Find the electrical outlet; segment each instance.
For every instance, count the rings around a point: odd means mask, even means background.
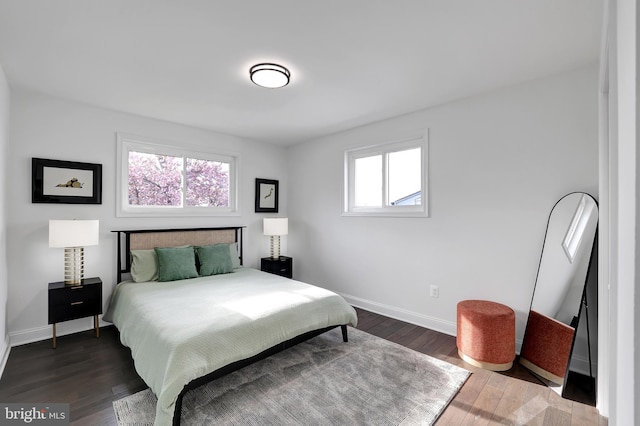
[[[430,296],[433,298],[439,298],[439,286],[435,285],[431,285],[430,288]]]

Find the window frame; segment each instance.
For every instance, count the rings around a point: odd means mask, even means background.
[[[343,185],[344,195],[342,216],[405,217],[428,217],[429,210],[428,201],[428,130],[422,135],[395,141],[361,147],[347,149],[344,153],[344,181]],[[392,205],[386,200],[389,188],[388,157],[390,153],[412,149],[421,147],[421,205]],[[382,207],[355,207],[355,161],[360,158],[365,158],[376,155],[383,155],[382,164],[383,172],[382,180],[383,184],[382,193]]]
[[[238,181],[239,159],[238,154],[222,153],[204,149],[200,147],[181,147],[165,142],[146,137],[121,133],[117,133],[117,162],[116,217],[185,217],[208,216],[238,216]],[[183,206],[131,206],[128,202],[128,191],[129,155],[131,151],[151,154],[181,157],[186,161],[187,158],[229,163],[229,206],[225,207],[209,206],[188,206],[184,205],[186,194],[186,182],[183,175],[182,189],[183,193]]]

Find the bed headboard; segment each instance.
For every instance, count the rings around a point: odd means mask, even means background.
[[[243,264],[243,251],[242,236],[243,226],[230,227],[200,228],[174,229],[136,230],[111,231],[118,233],[117,250],[117,282],[121,282],[123,274],[130,273],[131,263],[130,250],[151,249],[157,247],[174,247],[186,245],[198,246],[225,243],[238,242],[239,263]]]

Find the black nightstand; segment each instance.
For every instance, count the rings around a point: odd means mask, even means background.
[[[82,279],[80,284],[66,284],[63,282],[57,282],[49,283],[48,288],[48,310],[49,324],[52,324],[53,332],[53,348],[55,349],[57,344],[56,327],[56,323],[90,316],[94,317],[94,326],[96,337],[99,337],[99,324],[98,317],[102,312],[102,282],[100,278],[92,278]]]
[[[270,273],[282,276],[288,278],[292,278],[292,258],[285,256],[281,256],[275,259],[270,257],[261,258],[261,270]]]

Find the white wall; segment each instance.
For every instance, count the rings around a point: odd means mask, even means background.
[[[262,215],[254,213],[254,186],[256,177],[281,180],[280,210],[284,216],[287,210],[287,187],[286,156],[283,148],[198,129],[97,108],[14,88],[12,92],[10,139],[6,168],[10,181],[7,191],[8,206],[7,219],[7,244],[11,249],[8,254],[8,329],[12,345],[51,337],[51,331],[47,323],[47,283],[61,280],[63,276],[62,249],[48,248],[48,219],[100,219],[100,245],[85,248],[85,277],[98,276],[103,280],[103,299],[105,308],[116,279],[116,236],[109,231],[121,229],[241,225],[248,226],[245,236],[245,265],[259,267],[259,258],[268,254],[268,239],[262,235]],[[224,153],[238,153],[240,158],[239,198],[241,215],[234,217],[160,218],[115,218],[116,176],[116,132],[124,132],[196,147],[206,146]],[[101,205],[31,204],[31,157],[98,163],[103,165],[103,200]],[[58,324],[59,334],[91,328],[90,318]]]
[[[456,303],[464,299],[489,299],[509,305],[516,311],[518,343],[524,332],[549,211],[558,199],[571,191],[584,191],[598,197],[598,69],[594,66],[391,119],[309,142],[290,149],[290,206],[289,255],[294,256],[294,269],[299,278],[337,291],[359,306],[455,335]],[[346,148],[391,141],[413,134],[429,128],[429,158],[430,218],[374,218],[341,216],[343,177],[343,153]],[[431,284],[440,286],[440,298],[429,298]]]
[[[614,339],[611,333],[614,323],[611,318],[610,309],[612,301],[610,287],[611,278],[615,269],[611,264],[614,254],[612,248],[612,237],[614,233],[614,222],[611,215],[611,206],[615,197],[609,189],[614,182],[611,178],[611,167],[614,161],[610,151],[613,146],[610,142],[612,132],[616,126],[610,125],[610,119],[616,113],[612,107],[615,94],[611,84],[611,70],[615,63],[615,55],[611,42],[612,26],[610,22],[612,7],[612,3],[606,0],[603,10],[603,26],[601,34],[601,46],[599,66],[599,185],[600,204],[599,208],[598,273],[598,317],[597,321],[598,339],[598,362],[596,391],[596,407],[601,415],[608,418],[611,410],[610,401],[614,391],[610,385],[612,382],[611,357],[614,351],[610,348]]]
[[[10,102],[10,90],[2,67],[0,65],[0,167],[2,171],[0,174],[0,373],[3,371],[9,351],[9,344],[7,330],[7,258],[6,254],[7,238],[7,207],[8,203],[7,190],[8,183],[7,162],[7,149],[9,138]]]
[[[638,138],[638,127],[640,120],[638,101],[640,95],[638,69],[640,38],[638,27],[640,12],[636,1],[630,0],[607,1],[608,19],[605,26],[608,36],[608,61],[602,72],[608,72],[608,118],[609,138],[603,138],[603,149],[608,152],[607,174],[601,176],[601,186],[607,193],[609,208],[609,240],[606,248],[610,259],[608,272],[610,325],[608,330],[609,346],[609,371],[608,402],[599,401],[609,412],[609,425],[634,425],[640,423],[640,340],[638,336],[640,293],[640,226],[640,184]]]

